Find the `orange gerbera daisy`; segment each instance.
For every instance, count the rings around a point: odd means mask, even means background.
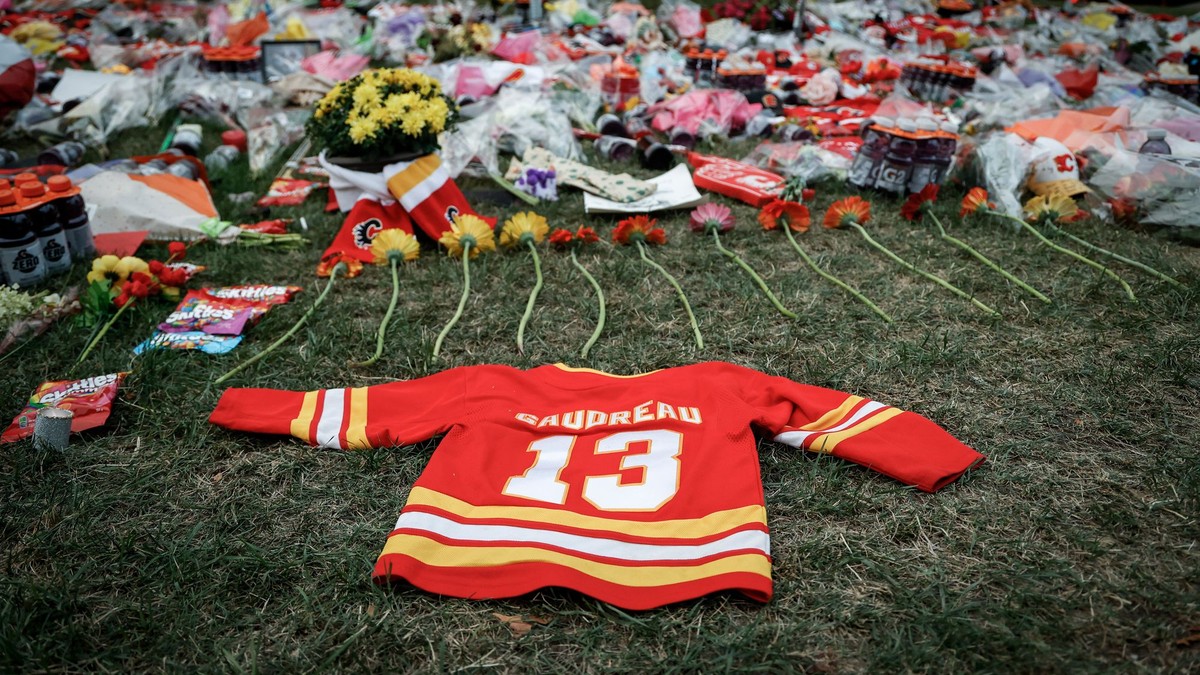
[[[570,231],[564,228],[557,228],[549,235],[548,239],[552,245],[559,247],[564,247],[570,244],[574,237]]]
[[[829,229],[837,229],[851,223],[863,225],[870,219],[870,203],[858,196],[851,196],[833,203],[827,211],[823,221],[823,226]]]
[[[979,187],[973,187],[963,199],[961,204],[960,217],[964,217],[974,214],[980,209],[989,210],[995,207],[994,203],[988,201],[988,194],[985,188]]]
[[[781,223],[785,224],[793,231],[802,233],[807,231],[811,223],[810,213],[807,206],[796,202],[777,199],[767,204],[759,213],[758,218],[764,230],[776,230]]]
[[[339,252],[335,252],[320,261],[317,268],[317,275],[320,277],[329,277],[336,266],[340,263],[346,264],[346,271],[344,275],[347,278],[353,278],[360,275],[364,267],[363,262],[344,253]]]
[[[939,189],[939,185],[935,183],[929,183],[922,190],[909,196],[905,203],[901,207],[900,212],[901,216],[910,221],[914,221],[920,219],[928,205],[932,204],[937,198]]]
[[[666,234],[664,230],[657,226],[657,220],[644,215],[637,215],[620,221],[613,234],[613,241],[627,246],[632,243],[643,242],[658,245],[666,244]]]

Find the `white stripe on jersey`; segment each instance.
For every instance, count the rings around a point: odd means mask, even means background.
[[[868,415],[889,406],[870,400],[848,419],[844,422],[831,428],[814,430],[798,430],[782,432],[774,437],[774,441],[784,443],[799,448],[803,448],[803,443],[811,437],[817,435],[837,432],[854,425]]]
[[[346,389],[330,389],[326,391],[314,441],[317,446],[333,449],[343,449],[339,436],[342,426]]]
[[[440,165],[430,175],[403,195],[399,196],[400,203],[406,210],[411,212],[431,195],[443,186],[450,178],[448,173],[444,167]]]
[[[517,542],[551,545],[585,554],[634,561],[679,560],[693,560],[729,552],[752,549],[770,555],[769,534],[760,530],[748,530],[737,532],[709,543],[694,545],[663,545],[641,544],[526,527],[493,525],[463,524],[437,515],[421,512],[407,512],[400,515],[395,529],[403,528],[423,531],[462,541]]]

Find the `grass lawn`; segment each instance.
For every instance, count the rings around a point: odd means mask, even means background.
[[[734,204],[739,226],[722,240],[752,263],[799,321],[780,317],[742,272],[686,226],[686,212],[662,216],[671,240],[652,255],[679,277],[697,313],[707,347],[699,352],[672,290],[631,251],[608,241],[615,218],[585,216],[578,191],[540,211],[558,226],[595,225],[606,241],[580,257],[609,296],[608,328],[586,361],[578,355],[597,318],[592,291],[563,254],[543,252],[546,282],[520,356],[514,338],[533,275],[526,253],[488,254],[472,266],[474,286],[464,316],[436,361],[430,355],[435,336],[456,308],[461,287],[460,264],[431,250],[403,271],[401,300],[382,361],[366,371],[348,365],[369,355],[391,291],[387,271],[375,268],[339,284],[309,325],[285,347],[229,383],[295,389],[368,385],[471,364],[502,363],[525,368],[557,361],[626,374],[706,360],[726,360],[803,382],[848,391],[926,415],[989,458],[985,464],[936,495],[920,494],[865,469],[763,440],[760,453],[774,558],[775,600],[763,606],[729,593],[633,614],[560,589],[497,602],[436,597],[409,587],[378,589],[368,579],[375,557],[435,443],[350,453],[308,448],[298,441],[225,432],[205,421],[222,391],[211,382],[285,332],[316,295],[315,261],[341,222],[315,196],[306,207],[275,210],[270,216],[307,216],[311,245],[295,251],[197,245],[189,256],[209,270],[192,285],[270,282],[305,286],[298,300],[271,313],[230,356],[160,351],[134,360],[130,351],[170,309],[165,302],[136,308],[80,368],[71,367],[88,333],[67,321],[0,366],[0,412],[14,416],[38,382],[133,369],[107,427],[77,436],[67,453],[37,452],[25,441],[0,450],[0,671],[465,671],[1038,671],[1182,672],[1200,667],[1200,525],[1200,332],[1200,250],[1090,221],[1074,226],[1079,236],[1178,276],[1186,286],[1177,290],[1130,268],[1115,265],[1139,296],[1132,304],[1113,281],[993,221],[959,221],[960,187],[947,189],[937,212],[948,227],[1055,300],[1045,307],[919,226],[900,220],[897,200],[873,194],[872,232],[893,250],[960,285],[1003,313],[998,320],[884,259],[853,232],[814,229],[800,239],[812,256],[896,316],[892,326],[808,269],[779,233],[763,233],[751,208]],[[221,178],[217,193],[264,191],[270,177],[249,177],[244,162]],[[157,148],[163,130],[129,131],[112,148],[116,156]],[[547,619],[519,638],[495,614]],[[822,185],[812,206],[815,219],[848,188]],[[263,217],[220,196],[222,215],[243,223]],[[479,204],[483,212],[506,217],[518,209]],[[55,287],[82,281],[82,267]],[[161,245],[143,252],[165,258]]]

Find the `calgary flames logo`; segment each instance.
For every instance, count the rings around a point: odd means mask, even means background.
[[[1076,170],[1076,158],[1072,153],[1057,155],[1054,159],[1057,171],[1061,173],[1070,173]]]
[[[371,218],[353,226],[353,236],[355,245],[361,249],[369,249],[375,236],[383,229],[383,223],[377,218]]]
[[[460,212],[459,207],[451,205],[446,210],[444,215],[448,223],[452,225],[454,224]]]

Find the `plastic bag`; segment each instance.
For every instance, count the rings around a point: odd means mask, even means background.
[[[1143,154],[1118,149],[1091,177],[1090,184],[1100,194],[1110,199],[1136,202],[1141,211],[1140,222],[1191,229],[1200,228],[1200,160],[1164,155]]]
[[[772,143],[760,143],[743,161],[749,164],[787,176],[801,178],[806,183],[812,183],[825,178],[844,180],[851,162],[844,154],[806,142],[794,142]]]
[[[520,157],[531,146],[541,147],[562,158],[577,160],[582,157],[582,151],[574,136],[570,120],[546,95],[539,91],[504,87],[495,98],[495,106],[490,116],[494,123],[498,148]]]
[[[247,134],[249,162],[252,173],[258,173],[266,169],[281,151],[304,136],[305,132],[304,125],[305,120],[312,112],[307,109],[291,109],[284,111],[267,108],[253,108],[248,110],[238,118]]]
[[[977,146],[975,157],[984,183],[991,199],[997,203],[997,208],[1011,216],[1022,217],[1022,204],[1019,198],[1023,192],[1033,153],[1033,147],[1014,134],[996,132],[990,135]]]

